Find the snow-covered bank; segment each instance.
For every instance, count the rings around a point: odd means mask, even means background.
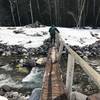
[[[80,46],[81,47],[92,44],[99,40],[100,36],[100,29],[95,29],[97,30],[91,29],[79,29],[65,28],[59,28],[61,34],[60,34],[63,39],[65,42],[66,43],[70,44],[68,45],[76,46]]]
[[[0,27],[0,42],[1,44],[14,45],[20,45],[26,48],[35,48],[39,47],[44,44],[43,43],[44,40],[49,38],[49,31],[48,33],[49,27],[34,28],[18,27],[14,28],[14,27],[7,28],[9,27]],[[82,47],[86,45],[89,45],[94,43],[100,39],[100,29],[80,29],[66,28],[58,27],[58,29],[60,32],[60,34],[64,41],[70,45],[74,46],[75,45]]]
[[[42,45],[43,45],[43,41],[49,37],[49,34],[45,34],[45,32],[48,32],[48,28],[30,28],[20,27],[22,28],[18,27],[15,29],[11,28],[13,29],[10,29],[5,27],[1,27],[0,30],[0,43],[4,44],[4,43],[8,45],[20,45],[25,47],[26,48],[36,48]]]
[[[9,97],[10,94],[11,96],[10,100],[15,100],[11,98],[20,98],[21,98],[24,96],[24,98],[28,98],[25,96],[26,93],[27,95],[31,92],[29,91],[25,92],[27,87],[28,88],[39,87],[39,85],[36,83],[42,83],[40,82],[42,81],[40,75],[42,72],[33,68],[35,70],[31,70],[30,74],[26,75],[25,72],[27,73],[27,71],[24,70],[24,68],[31,67],[30,65],[32,65],[31,60],[33,63],[33,59],[30,58],[34,58],[36,62],[39,68],[39,69],[44,66],[42,64],[41,67],[39,63],[37,63],[40,60],[38,60],[41,56],[47,56],[48,49],[50,42],[51,41],[47,40],[43,43],[44,40],[49,38],[49,32],[48,34],[49,27],[35,28],[29,28],[21,27],[13,28],[15,27],[9,28],[5,27],[1,27],[0,32],[0,47],[1,63],[0,61],[1,67],[0,65],[1,74],[0,72],[1,77],[0,82],[2,86],[5,85],[20,89],[21,90],[25,89],[22,92],[24,95],[22,95],[21,96],[19,91],[15,93],[14,91],[9,92],[2,92],[4,93],[3,96],[8,97]],[[100,35],[99,34],[100,30],[83,29],[77,30],[79,29],[65,28],[58,28],[58,29],[60,32],[60,34],[64,41],[70,45],[72,45],[73,49],[80,55],[85,58],[89,56],[95,56],[100,55],[100,47],[99,42],[95,43],[95,42],[99,40]],[[79,87],[81,92],[85,91],[86,93],[91,91],[91,86],[87,85],[87,87],[85,83],[88,83],[88,77],[85,75],[84,74],[81,69],[80,70],[78,66],[78,70],[76,74],[75,82],[79,84],[78,82],[81,82],[80,87]],[[99,64],[94,68],[100,72],[98,69],[100,69],[99,67],[100,65]],[[92,84],[92,86],[92,93],[95,89]],[[64,50],[64,56],[67,56],[66,52]],[[8,46],[10,45],[20,45],[18,46]],[[78,88],[76,86],[74,89],[78,90]],[[13,56],[17,57],[14,60]],[[20,100],[25,100],[27,99],[17,99]],[[22,84],[23,81],[26,84]],[[8,63],[8,58],[10,60]],[[66,60],[66,58],[64,62],[65,64]],[[15,97],[15,94],[17,94],[17,96]],[[73,45],[77,45],[78,46],[73,46]],[[4,59],[7,58],[7,61]],[[85,88],[84,90],[84,85],[85,84]],[[83,80],[84,81],[86,82],[83,83]],[[7,96],[4,94],[8,94]],[[90,45],[91,43],[92,45],[92,46]],[[12,59],[10,58],[11,56],[12,58]],[[7,75],[4,74],[7,73]],[[40,84],[40,88],[41,86],[41,84]],[[90,46],[85,46],[88,45]],[[23,73],[24,71],[24,75]],[[2,78],[3,76],[3,80]]]

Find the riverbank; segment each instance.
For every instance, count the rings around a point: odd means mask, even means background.
[[[37,76],[41,76],[36,72],[39,72],[34,69],[32,72],[32,69],[33,67],[37,67],[40,69],[45,67],[45,63],[41,63],[42,61],[38,59],[42,58],[47,57],[49,46],[50,48],[50,42],[49,35],[48,31],[49,27],[47,28],[36,29],[30,29],[29,27],[28,31],[25,27],[25,29],[21,28],[8,28],[7,30],[9,30],[9,34],[8,39],[3,40],[4,38],[3,34],[2,34],[0,42],[0,95],[7,97],[10,100],[16,100],[17,97],[18,99],[17,100],[23,100],[21,99],[19,98],[24,98],[22,99],[25,100],[30,96],[33,89],[37,87],[41,89],[41,85],[38,86],[35,80],[32,80],[32,84],[30,86],[30,83],[23,84],[22,80],[28,75],[31,74],[32,78],[33,76],[41,81],[37,81],[42,84],[42,76],[41,79],[37,78]],[[85,33],[84,32],[84,31],[79,35],[79,32],[76,36],[74,35],[78,32],[75,28],[75,34],[73,35],[71,35],[71,33],[74,29],[67,29],[63,28],[62,30],[60,29],[59,29],[62,33],[62,37],[66,43],[70,45],[79,55],[91,65],[94,69],[100,73],[100,59],[99,61],[100,53],[100,43],[99,39],[96,38],[99,37],[99,30],[96,31],[96,30],[91,34],[91,30],[86,30],[85,32],[89,31],[88,32],[87,35],[88,33],[89,40],[94,40],[92,42],[88,41],[87,42],[88,38],[86,38],[86,32],[85,35],[82,40],[81,34]],[[87,95],[93,94],[97,92],[98,92],[98,88],[94,85],[90,78],[85,74],[78,64],[76,64],[75,68],[73,90],[83,93]],[[66,69],[67,63],[67,56],[68,52],[64,49],[62,53],[61,66],[63,66],[62,69],[64,71],[63,76],[64,82],[65,80]],[[5,28],[1,28],[1,32],[3,29],[3,33],[5,30],[5,37],[7,33]],[[94,37],[92,35],[97,33],[98,33],[98,35]],[[10,41],[11,38],[15,39],[16,37],[16,41],[12,40]],[[14,38],[10,35],[13,35],[13,31],[15,36]],[[38,74],[33,74],[33,72],[34,71]],[[23,40],[27,38],[27,42]],[[36,65],[33,63],[31,63],[35,61]],[[64,32],[66,33],[64,38]],[[39,70],[40,73],[43,70]],[[34,34],[32,33],[34,30]],[[40,40],[42,40],[41,42],[40,44]],[[84,43],[82,42],[84,39]],[[4,90],[7,89],[8,87],[8,90]],[[20,40],[19,38],[20,36]]]

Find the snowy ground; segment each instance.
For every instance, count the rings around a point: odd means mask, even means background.
[[[50,37],[49,34],[48,29],[49,31],[49,27],[35,28],[18,27],[14,28],[15,27],[0,27],[0,43],[4,44],[4,43],[8,45],[20,45],[25,47],[26,48],[36,48],[42,45],[43,45],[43,41],[48,38]],[[74,45],[81,46],[81,47],[86,45],[90,45],[90,44],[94,43],[100,39],[100,29],[82,29],[78,30],[80,29],[68,28],[63,28],[59,27],[58,29],[60,32],[60,34],[64,41],[70,45]],[[19,31],[19,33],[15,33],[14,31]],[[44,33],[48,32],[47,33],[47,34]]]

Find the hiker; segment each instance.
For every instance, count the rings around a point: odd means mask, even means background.
[[[52,45],[54,43],[55,45],[56,34],[59,33],[58,29],[53,25],[52,25],[49,30],[50,34],[50,37],[51,41],[50,41]]]

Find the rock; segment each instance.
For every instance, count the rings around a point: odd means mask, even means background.
[[[47,35],[49,33],[42,31],[43,35]]]
[[[100,72],[100,66],[98,66],[97,65],[96,70]]]
[[[12,31],[17,34],[25,32],[21,29],[18,30]]]
[[[0,93],[1,96],[5,95],[5,93],[1,88]]]
[[[28,95],[27,94],[26,99],[29,100],[30,96]]]
[[[41,37],[42,35],[38,33],[37,33],[35,34],[34,35],[34,36],[38,36]]]
[[[28,41],[27,43],[32,43],[32,41]]]
[[[3,48],[0,48],[0,55],[4,52]]]
[[[19,96],[18,92],[14,92],[12,93],[13,97],[18,97]]]
[[[24,59],[20,59],[20,61],[19,61],[22,65],[24,63]]]
[[[30,73],[24,78],[23,79],[22,81],[25,86],[26,84],[28,88],[28,86],[31,87],[41,87],[42,86],[43,72],[43,68],[33,67]]]
[[[36,62],[37,64],[44,65],[46,62],[47,58],[45,57],[41,58],[39,58]]]
[[[11,51],[3,51],[2,56],[11,56]]]
[[[82,52],[79,50],[75,51],[80,55],[82,55]]]
[[[24,73],[28,74],[27,73],[29,72],[27,68],[25,66],[24,68],[22,64],[18,64],[17,66],[16,64],[16,68],[17,72]]]
[[[40,82],[40,78],[41,79],[43,75],[42,76],[43,72],[43,68],[41,71],[41,68],[35,67],[33,67],[31,71],[22,81],[23,82]]]
[[[11,91],[11,87],[10,87],[6,85],[5,85],[1,87],[4,92],[6,92]]]
[[[23,95],[21,94],[23,93],[20,93],[12,91],[10,92],[6,92],[4,96],[8,98],[10,100],[29,100]]]
[[[0,87],[4,86],[5,85],[6,85],[13,88],[17,88],[18,89],[22,87],[22,84],[17,82],[14,80],[12,78],[9,74],[8,76],[4,76],[6,77],[2,80],[0,80]]]
[[[18,100],[28,100],[25,96],[21,96]]]
[[[12,92],[6,92],[4,96],[8,98],[13,98]]]
[[[0,100],[8,100],[6,97],[0,96]]]
[[[0,77],[0,81],[7,79],[6,78],[6,74],[1,74]]]
[[[41,93],[42,89],[40,88],[35,88],[32,92],[31,96],[30,96],[29,100],[40,100]]]
[[[29,58],[26,58],[23,64],[23,66],[29,68],[29,69],[36,66],[35,58],[33,57]]]
[[[7,71],[12,71],[14,69],[12,68],[11,68],[9,64],[5,64],[7,65],[0,67],[1,68]]]

